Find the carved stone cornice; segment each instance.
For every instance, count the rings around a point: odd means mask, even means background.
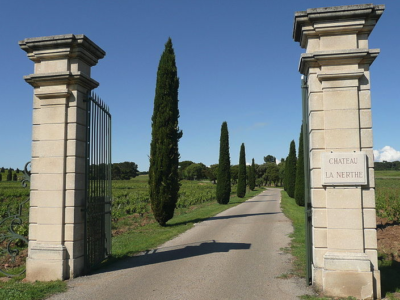
[[[90,90],[95,88],[99,86],[98,82],[82,72],[73,72],[67,71],[65,72],[61,72],[38,74],[31,74],[24,77],[25,81],[31,85],[36,88],[46,86],[63,85],[67,85],[77,84],[86,88]]]
[[[93,66],[97,64],[98,60],[104,58],[106,53],[86,36],[82,34],[78,35],[70,34],[60,35],[25,39],[19,42],[20,48],[27,52],[27,56],[34,62],[39,62],[45,60],[50,60],[66,58],[78,58],[90,66]]]
[[[296,42],[300,42],[301,48],[306,48],[308,38],[314,36],[321,36],[335,32],[336,34],[353,32],[356,33],[365,33],[369,35],[385,9],[385,5],[362,4],[360,5],[354,5],[330,7],[307,9],[307,11],[299,11],[295,13],[295,19],[293,29],[293,38]]]
[[[332,65],[367,64],[372,64],[376,57],[379,55],[380,51],[379,49],[355,49],[351,50],[342,50],[322,51],[318,51],[311,53],[302,53],[299,66],[299,72],[302,74],[307,75],[309,68],[319,67],[328,65]]]

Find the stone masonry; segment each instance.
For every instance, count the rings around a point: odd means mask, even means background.
[[[306,51],[300,58],[299,70],[307,79],[308,89],[309,147],[310,151],[311,187],[313,242],[313,284],[326,295],[344,297],[353,296],[359,299],[380,298],[380,276],[377,260],[377,249],[374,170],[370,85],[370,66],[378,55],[379,49],[368,49],[368,37],[382,14],[385,7],[381,5],[366,4],[312,9],[295,13],[293,37]],[[348,168],[345,173],[343,168],[346,163]],[[355,168],[350,167],[353,162]]]
[[[19,42],[20,47],[27,52],[28,58],[34,62],[34,73],[23,78],[34,88],[33,107],[33,125],[32,142],[29,244],[27,263],[27,281],[41,280],[45,281],[71,278],[82,274],[84,267],[84,215],[83,210],[85,203],[85,162],[86,106],[84,99],[87,92],[100,85],[90,77],[91,67],[97,64],[98,60],[105,56],[105,52],[84,35],[67,34],[47,37],[29,38]]]

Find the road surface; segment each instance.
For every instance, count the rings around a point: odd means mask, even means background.
[[[298,299],[297,296],[312,293],[305,285],[305,280],[296,278],[286,279],[278,278],[281,274],[290,273],[292,257],[281,250],[291,242],[288,235],[292,230],[291,222],[284,216],[280,209],[280,189],[270,189],[238,206],[229,209],[216,216],[197,224],[191,229],[156,249],[116,263],[92,275],[70,280],[68,292],[51,297],[52,300],[67,299],[93,299],[97,300],[110,299],[114,300],[121,299],[155,300],[168,299],[199,300],[218,299],[271,299],[287,300]]]

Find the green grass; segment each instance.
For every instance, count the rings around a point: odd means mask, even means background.
[[[386,170],[384,171],[375,171],[375,178],[383,178],[392,177],[396,177],[400,178],[400,171],[390,170]]]
[[[306,275],[306,258],[305,235],[305,222],[304,207],[301,207],[296,204],[294,199],[289,197],[285,191],[282,191],[281,194],[282,199],[281,202],[282,211],[292,222],[294,229],[293,233],[290,236],[292,239],[290,247],[291,253],[295,258],[293,265],[293,274],[304,279]]]
[[[39,299],[43,299],[48,296],[66,291],[67,287],[66,282],[59,281],[45,282],[38,282],[30,283],[22,282],[17,279],[13,279],[6,282],[0,282],[0,299],[15,300],[24,300],[29,299],[34,300]]]

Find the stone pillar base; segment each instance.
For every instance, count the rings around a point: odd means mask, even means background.
[[[374,277],[371,268],[371,262],[365,253],[333,252],[327,252],[324,256],[324,268],[322,272],[323,280],[323,295],[335,297],[345,297],[352,296],[358,299],[374,299]]]
[[[67,279],[67,269],[66,250],[65,246],[61,245],[37,244],[31,246],[29,250],[29,256],[26,263],[27,264],[26,281],[41,281],[62,280]]]

